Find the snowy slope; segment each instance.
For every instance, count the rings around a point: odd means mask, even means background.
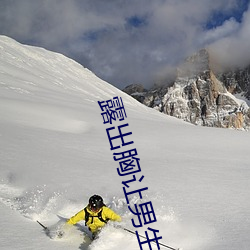
[[[131,214],[128,210],[121,182],[127,179],[116,174],[117,163],[114,161],[102,119],[97,101],[112,99],[115,95],[122,97],[127,114],[126,120],[132,133],[131,137],[138,152],[144,177],[143,184],[150,189],[145,193],[144,200],[152,201],[158,221],[151,226],[160,231],[163,243],[175,247],[181,247],[185,250],[210,250],[215,249],[226,250],[235,249],[248,250],[250,246],[250,203],[249,199],[250,191],[249,147],[250,137],[249,132],[206,128],[193,126],[159,113],[140,104],[130,97],[97,77],[91,72],[75,62],[61,55],[39,48],[22,45],[2,35],[0,41],[0,198],[1,224],[0,249],[66,249],[115,250],[120,249],[127,250],[140,249],[136,237],[120,229],[114,229],[112,225],[104,229],[98,240],[91,244],[78,227],[72,227],[63,240],[52,240],[44,234],[41,227],[36,223],[37,219],[52,227],[59,220],[58,215],[68,218],[85,206],[90,195],[97,193],[103,196],[106,204],[123,216],[122,226],[135,230],[131,223]],[[136,194],[132,201],[137,201]]]

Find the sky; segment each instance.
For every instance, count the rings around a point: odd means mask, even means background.
[[[172,71],[181,61],[201,48],[210,48],[218,61],[224,64],[240,64],[244,66],[250,62],[249,52],[250,48],[250,15],[249,0],[162,0],[75,0],[70,1],[64,0],[46,0],[42,1],[24,0],[0,0],[0,34],[9,36],[22,43],[38,46],[61,53],[77,61],[103,79],[121,89],[132,83],[140,83],[149,88],[154,83],[164,82]]]

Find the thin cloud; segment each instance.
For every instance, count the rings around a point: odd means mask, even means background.
[[[211,44],[224,38],[233,35],[231,34],[236,34],[240,28],[240,25],[233,17],[228,20],[224,21],[224,23],[220,26],[218,26],[209,30],[205,30],[203,35],[200,39],[200,43],[203,44]]]
[[[238,24],[238,28],[231,33],[221,39],[216,40],[215,42],[210,45],[210,49],[218,63],[223,65],[226,67],[243,67],[250,64],[250,58],[249,54],[250,48],[250,11],[248,10],[243,14],[242,23]]]

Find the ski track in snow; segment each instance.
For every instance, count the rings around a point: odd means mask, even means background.
[[[66,219],[60,219],[55,215],[59,212],[73,215],[72,214],[75,209],[79,204],[72,204],[68,201],[63,200],[60,194],[46,195],[46,186],[27,191],[14,187],[9,184],[1,183],[0,186],[0,201],[9,208],[18,212],[26,218],[35,222],[37,221],[35,220],[44,221],[50,230],[47,235],[53,240],[62,242],[70,247],[79,246],[79,249],[85,250],[87,249],[92,250],[103,249],[109,249],[110,245],[110,235],[114,241],[124,239],[126,233],[123,231],[115,229],[115,233],[113,227],[107,227],[101,234],[98,240],[92,243],[90,239],[90,235],[83,223],[66,230],[64,235],[61,239],[57,237],[57,232],[64,227]],[[119,200],[118,199],[117,204],[123,204],[123,201]],[[107,245],[107,248],[103,247],[103,244]],[[113,206],[115,203],[113,200]],[[115,246],[115,243],[111,244]]]
[[[45,224],[50,230],[49,237],[56,241],[61,241],[70,245],[79,245],[79,249],[100,250],[98,249],[106,250],[116,248],[122,248],[124,244],[124,240],[130,244],[130,249],[136,250],[139,248],[136,236],[118,228],[114,228],[112,224],[103,229],[98,239],[93,242],[90,241],[87,230],[83,222],[67,230],[63,238],[58,240],[57,234],[64,226],[66,219],[70,217],[74,212],[82,208],[82,204],[70,201],[65,199],[62,193],[51,193],[46,186],[38,187],[28,190],[24,190],[15,187],[8,183],[0,183],[0,201],[9,208],[16,211],[22,216],[35,222],[37,220],[47,223]],[[200,224],[192,225],[179,221],[178,217],[172,209],[161,206],[157,210],[156,208],[158,225],[168,238],[169,242],[177,240],[181,244],[186,246],[186,249],[191,249],[194,246],[204,245],[204,239],[199,240],[199,229],[203,231],[208,229]],[[127,211],[126,202],[124,198],[110,197],[110,201],[107,205],[113,209],[118,210],[123,218],[122,226],[133,231],[137,230],[131,226],[131,219],[136,220],[131,213]],[[152,201],[157,205],[158,196],[150,196]],[[132,197],[130,203],[138,203],[138,197]],[[57,214],[67,215],[65,219],[57,216]],[[139,230],[140,235],[144,232]]]
[[[107,235],[112,235],[113,239],[115,238],[120,239],[124,237],[124,232],[117,233],[117,230],[112,227],[105,229],[103,233],[100,236],[98,241],[97,239],[93,245],[89,237],[90,235],[82,222],[78,225],[67,230],[63,238],[59,239],[56,232],[64,227],[66,219],[58,217],[57,214],[65,214],[69,216],[73,215],[73,211],[78,210],[81,206],[81,204],[73,203],[64,199],[63,195],[59,193],[50,193],[46,186],[38,187],[29,190],[25,190],[12,186],[11,183],[6,183],[2,180],[0,184],[0,202],[11,209],[17,212],[24,217],[35,222],[36,220],[45,221],[50,231],[48,236],[55,241],[61,241],[71,245],[75,245],[79,244],[79,249],[94,249],[92,250],[100,249],[101,245],[106,242],[104,239]],[[123,198],[121,199],[115,199],[111,201],[110,207],[123,208],[125,210],[124,206],[125,202]],[[109,238],[107,242],[111,242]]]

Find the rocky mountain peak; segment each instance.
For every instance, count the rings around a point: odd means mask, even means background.
[[[246,94],[250,84],[250,77],[249,71],[245,70],[217,74],[212,69],[209,50],[203,49],[189,57],[178,67],[175,81],[169,86],[154,87],[148,91],[142,90],[138,96],[138,92],[130,92],[131,95],[141,102],[148,106],[156,109],[168,115],[171,115],[197,125],[216,127],[244,129],[250,129],[250,111],[249,107],[245,101],[237,98],[232,94],[239,93]]]
[[[210,65],[209,54],[207,50],[206,49],[202,49],[193,55],[187,58],[177,69],[177,77],[193,77],[197,75],[201,75],[206,73],[206,72],[210,70]]]

